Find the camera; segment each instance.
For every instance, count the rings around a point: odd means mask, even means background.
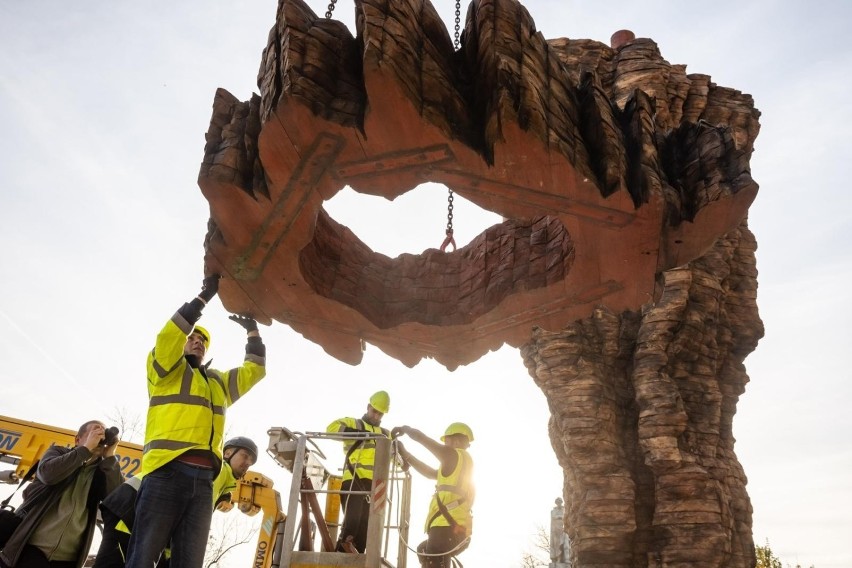
[[[113,426],[106,429],[105,432],[105,438],[101,441],[100,445],[106,447],[114,445],[118,439],[119,431],[117,427]]]

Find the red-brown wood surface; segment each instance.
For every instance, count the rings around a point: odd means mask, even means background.
[[[357,39],[339,22],[318,17],[300,0],[282,0],[257,77],[261,95],[242,103],[223,90],[217,91],[199,183],[212,211],[206,258],[207,270],[223,273],[220,295],[227,310],[287,324],[341,360],[357,365],[365,340],[410,366],[429,356],[453,370],[506,343],[517,347],[529,339],[533,326],[555,331],[603,306],[615,312],[637,308],[654,299],[659,273],[700,256],[722,235],[738,226],[758,191],[748,166],[759,117],[750,96],[714,85],[706,75],[687,75],[684,66],[668,64],[650,39],[634,39],[614,48],[588,40],[544,40],[527,11],[515,0],[482,0],[469,5],[461,51],[455,52],[449,35],[431,4],[426,0],[356,1]],[[445,184],[460,195],[508,219],[455,252],[434,250],[392,259],[373,251],[323,211],[322,204],[347,185],[359,192],[393,198],[429,181]]]

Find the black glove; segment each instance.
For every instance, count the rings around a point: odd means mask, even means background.
[[[205,302],[208,302],[217,294],[218,290],[220,275],[218,274],[213,274],[203,279],[203,287],[198,296]]]
[[[256,322],[253,318],[244,316],[236,315],[230,315],[229,319],[237,323],[244,328],[247,332],[258,331],[258,327]]]

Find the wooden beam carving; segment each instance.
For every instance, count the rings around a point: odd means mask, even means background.
[[[365,340],[408,365],[431,356],[451,370],[507,343],[517,347],[528,339],[532,325],[554,331],[604,305],[614,312],[637,308],[654,297],[659,273],[698,257],[742,220],[757,191],[748,166],[759,117],[749,96],[713,85],[705,75],[686,75],[684,66],[669,65],[651,40],[635,39],[615,48],[586,40],[546,40],[518,0],[479,0],[469,4],[461,51],[455,52],[447,30],[428,0],[355,1],[357,39],[339,22],[318,17],[302,0],[281,0],[257,78],[261,96],[242,103],[221,88],[217,93],[198,183],[211,206],[211,228],[206,241],[206,270],[224,273],[220,295],[227,310],[286,323],[339,359],[357,365]],[[321,205],[344,187],[392,199],[428,181],[442,183],[473,202],[508,219],[457,251],[445,254],[435,250],[391,259],[370,250],[349,230],[328,217]]]

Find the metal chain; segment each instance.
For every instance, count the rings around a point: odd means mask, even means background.
[[[454,205],[453,207],[454,195],[452,189],[448,189],[448,204],[447,211],[448,209],[447,217],[447,221],[446,230],[447,234],[453,234],[453,213]]]
[[[461,0],[456,0],[455,7],[455,23],[454,44],[455,50],[458,51],[460,44],[460,6]]]
[[[447,246],[452,245],[455,252],[456,248],[456,244],[454,239],[453,220],[453,209],[454,193],[452,189],[448,188],[448,194],[447,203],[448,201],[447,212],[446,237],[439,250],[446,252]],[[455,5],[455,19],[454,48],[456,52],[460,49],[460,18],[461,0],[456,0]]]
[[[331,1],[327,8],[327,12],[325,14],[325,18],[327,19],[331,19],[336,3],[337,0],[331,0]]]

